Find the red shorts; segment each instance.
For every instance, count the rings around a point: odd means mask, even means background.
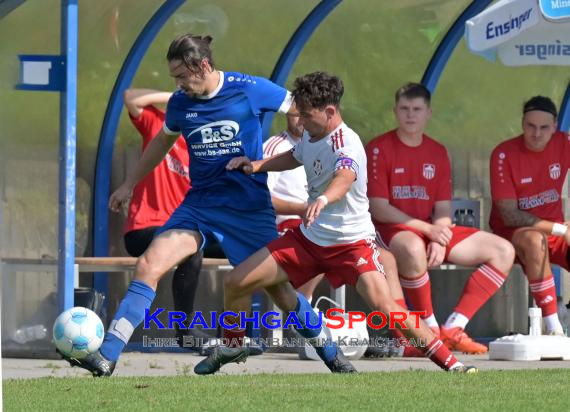
[[[280,267],[287,272],[291,284],[296,289],[323,272],[334,289],[346,284],[355,286],[360,275],[367,272],[376,271],[384,274],[384,270],[379,257],[379,251],[376,242],[367,240],[358,241],[354,243],[329,246],[320,246],[307,239],[298,227],[288,231],[281,237],[271,242],[266,246]]]
[[[277,229],[279,236],[283,235],[288,231],[298,227],[302,224],[302,219],[290,219],[283,221],[277,225]]]
[[[429,238],[416,229],[403,224],[383,224],[381,225],[376,225],[378,239],[382,247],[389,250],[389,244],[393,237],[399,232],[406,231],[412,232],[422,239],[427,249],[427,246],[430,242]],[[453,235],[451,241],[446,247],[444,260],[447,260],[450,252],[456,245],[468,237],[480,231],[479,229],[470,227],[459,226],[455,226],[449,229],[451,229]]]
[[[547,235],[549,251],[550,263],[561,266],[567,270],[570,270],[570,265],[568,259],[569,248],[564,238],[559,236]],[[494,234],[496,234],[510,241],[516,229],[507,229],[503,231],[498,231]],[[517,262],[520,263],[517,256]]]

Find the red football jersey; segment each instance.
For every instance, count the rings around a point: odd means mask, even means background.
[[[135,186],[129,207],[127,219],[124,229],[124,233],[152,226],[162,226],[181,202],[190,187],[189,168],[189,157],[186,142],[182,136],[180,136],[164,159],[157,167]],[[143,138],[142,150],[144,151],[150,142],[163,127],[165,113],[153,106],[146,106],[139,117],[135,118],[129,115],[130,119]]]
[[[564,218],[562,206],[562,191],[567,172],[570,166],[570,138],[566,133],[556,132],[542,152],[534,152],[525,147],[522,135],[503,142],[494,149],[490,159],[491,193],[493,201],[508,199],[517,199],[519,209],[532,214],[542,219],[558,222],[563,222]],[[490,225],[493,230],[498,233],[508,230],[503,221],[497,208],[493,205],[491,212]]]
[[[398,138],[396,131],[393,130],[371,140],[366,147],[368,171],[368,198],[376,197],[388,199],[390,204],[410,216],[430,223],[434,205],[436,201],[451,200],[451,167],[446,148],[441,144],[423,134],[422,143],[416,147],[412,147],[405,144]]]

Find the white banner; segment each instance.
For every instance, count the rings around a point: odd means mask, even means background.
[[[540,12],[537,0],[502,0],[482,12],[466,22],[466,35],[469,48],[473,51],[480,52],[493,48],[519,35],[526,30],[537,24],[540,20]]]
[[[540,24],[525,32],[506,43],[498,47],[498,55],[503,64],[510,66],[537,65],[563,65],[570,66],[570,23],[550,23],[544,20]]]

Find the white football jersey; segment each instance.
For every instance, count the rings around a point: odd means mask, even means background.
[[[352,243],[364,239],[374,239],[375,231],[369,211],[369,204],[367,196],[367,172],[366,157],[363,145],[358,135],[343,122],[339,127],[325,137],[316,142],[310,142],[310,137],[306,131],[301,141],[293,148],[293,156],[304,165],[308,183],[309,204],[311,203],[326,190],[333,178],[337,169],[350,169],[354,171],[357,177],[348,192],[341,200],[327,205],[322,211],[314,223],[308,228],[301,224],[302,233],[312,242],[322,246],[327,246]]]
[[[272,196],[274,196],[285,201],[289,201],[299,203],[303,203],[307,201],[307,181],[305,172],[302,166],[294,169],[280,172],[269,172],[268,177],[267,184]],[[280,134],[269,138],[263,145],[263,157],[266,158],[285,152],[290,151],[297,142],[285,131]],[[295,215],[276,215],[276,225],[286,220],[293,219],[298,219],[302,217]]]

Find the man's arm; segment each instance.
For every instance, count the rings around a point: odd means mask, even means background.
[[[317,197],[315,201],[308,206],[304,219],[306,227],[309,227],[319,215],[322,210],[327,204],[336,202],[343,198],[346,195],[356,178],[356,173],[350,169],[338,169],[335,173],[333,178],[321,196]]]
[[[546,220],[543,220],[527,212],[520,210],[516,199],[504,199],[502,200],[498,200],[494,202],[498,209],[504,222],[507,227],[532,227],[546,234],[551,234],[554,223]]]
[[[294,215],[303,216],[307,207],[307,203],[303,203],[295,202],[284,200],[272,195],[271,198],[272,204],[274,208],[277,215]]]
[[[135,185],[158,165],[162,161],[177,139],[179,135],[168,135],[162,129],[155,138],[151,141],[139,160],[136,165],[132,174],[128,175],[125,181],[111,196],[109,202],[109,206],[111,210],[118,212],[122,204],[129,199]]]
[[[444,200],[440,201],[436,201],[434,205],[433,218],[433,224],[443,226],[451,226],[452,222],[451,215],[451,209],[452,209],[450,200]]]
[[[123,94],[125,106],[131,115],[136,118],[140,116],[144,108],[149,105],[162,104],[166,104],[173,93],[160,91],[149,89],[127,89]]]
[[[287,151],[268,158],[251,162],[251,160],[244,156],[232,158],[225,167],[228,170],[242,169],[245,174],[251,174],[261,172],[265,172],[276,171],[276,172],[294,169],[302,165],[293,156],[291,151]]]

